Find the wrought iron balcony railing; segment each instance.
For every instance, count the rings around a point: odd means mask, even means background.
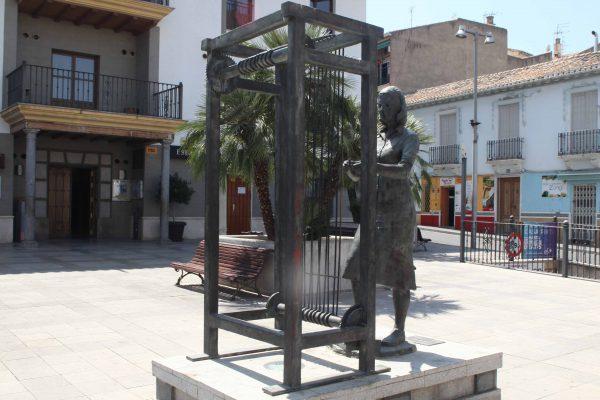
[[[558,146],[558,156],[572,155],[596,153],[600,153],[600,129],[591,129],[589,130],[576,131],[559,133],[558,138],[559,141]]]
[[[169,6],[169,0],[141,0],[147,2],[161,5],[165,6]]]
[[[433,146],[429,148],[430,159],[430,163],[433,165],[460,164],[461,146],[457,144],[452,145],[438,146]]]
[[[487,142],[487,160],[490,161],[505,160],[518,159],[522,159],[523,157],[522,153],[524,140],[523,138],[518,137],[516,138],[510,138],[495,140],[491,140]]]
[[[254,0],[227,0],[226,29],[234,29],[240,26],[244,25],[253,21],[254,17]]]
[[[127,78],[53,68],[33,65],[23,64],[7,76],[7,107],[16,103],[26,103],[57,106],[142,115],[173,119],[182,119],[182,100],[183,88],[182,83],[178,85],[131,79]]]

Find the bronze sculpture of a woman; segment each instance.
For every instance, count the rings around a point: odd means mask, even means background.
[[[398,88],[392,86],[382,90],[378,97],[377,106],[384,140],[378,142],[377,179],[376,228],[375,240],[376,282],[392,288],[395,314],[395,330],[381,341],[380,354],[405,354],[415,350],[415,346],[405,341],[405,323],[410,303],[410,290],[416,289],[415,271],[412,250],[416,220],[416,211],[410,183],[410,176],[419,148],[418,135],[405,127],[407,120],[407,110],[404,96]],[[358,298],[360,228],[356,234],[343,277],[352,280],[355,298]],[[356,182],[360,179],[360,161],[346,161],[345,165],[348,176]]]

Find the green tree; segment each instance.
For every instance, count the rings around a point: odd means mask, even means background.
[[[221,158],[220,167],[221,185],[226,186],[227,176],[238,176],[247,183],[253,182],[257,190],[265,231],[269,239],[273,240],[275,236],[273,208],[268,186],[274,170],[274,147],[275,103],[272,95],[238,90],[222,96],[221,113]],[[183,149],[190,154],[189,162],[195,175],[199,176],[204,172],[206,159],[205,140],[206,113],[204,105],[200,105],[195,119],[183,125],[180,130],[188,133],[182,144]],[[348,86],[342,75],[330,76],[307,74],[306,89],[306,104],[314,104],[314,99],[309,97],[315,94],[315,87],[322,88],[321,94],[326,98],[335,98],[330,103],[334,106],[343,104],[341,92],[332,93],[334,87]],[[287,33],[283,28],[266,34],[250,45],[257,48],[266,49],[275,48],[287,44]],[[257,81],[274,82],[275,78],[272,69],[250,74],[249,78]],[[328,33],[320,27],[308,26],[307,35],[312,38],[322,37]],[[313,113],[307,111],[307,129],[312,129],[322,121],[313,117]],[[312,219],[322,219],[322,216],[313,216]],[[336,114],[336,110],[332,108],[328,112]],[[308,175],[313,170],[308,166]],[[329,174],[336,174],[332,169]]]

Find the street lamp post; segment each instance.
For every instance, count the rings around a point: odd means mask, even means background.
[[[484,33],[474,30],[467,29],[464,25],[460,25],[455,37],[465,39],[469,34],[473,36],[473,102],[473,118],[470,122],[473,130],[473,155],[472,178],[472,196],[471,200],[472,212],[471,243],[471,248],[475,250],[476,244],[477,220],[477,176],[478,154],[478,127],[479,123],[477,117],[478,73],[478,39],[485,36],[484,44],[491,44],[495,43],[494,35],[490,32]]]

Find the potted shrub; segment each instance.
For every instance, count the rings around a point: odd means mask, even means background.
[[[182,221],[175,221],[174,213],[173,211],[176,204],[189,204],[192,196],[195,191],[191,188],[190,183],[182,178],[176,173],[170,176],[169,195],[169,208],[171,212],[171,216],[172,220],[169,223],[169,239],[176,242],[179,242],[183,240],[183,235],[186,223]],[[158,197],[160,200],[160,189]]]

